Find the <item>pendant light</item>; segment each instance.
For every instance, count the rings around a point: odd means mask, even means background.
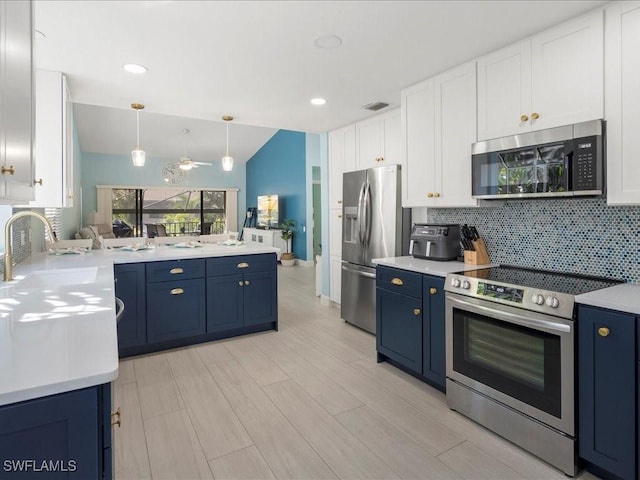
[[[134,166],[138,167],[142,167],[145,165],[146,155],[144,150],[140,149],[139,134],[139,113],[141,109],[144,109],[144,104],[134,103],[130,107],[136,110],[137,136],[136,147],[131,153],[132,161]]]
[[[233,116],[226,115],[221,118],[226,122],[226,151],[225,156],[222,157],[222,166],[224,171],[230,171],[233,169],[233,165],[234,159],[229,154],[229,122],[233,120]]]

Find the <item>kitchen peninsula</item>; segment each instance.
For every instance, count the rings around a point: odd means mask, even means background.
[[[250,244],[241,246],[207,245],[190,248],[164,246],[134,251],[122,249],[90,251],[82,255],[36,255],[14,269],[15,280],[0,285],[0,361],[0,448],[8,459],[65,460],[54,467],[78,472],[78,478],[95,478],[94,474],[111,478],[111,425],[120,423],[119,412],[111,413],[111,382],[117,377],[119,351],[130,355],[269,329],[277,329],[277,249]],[[115,295],[125,298],[124,315],[116,327]],[[41,468],[36,464],[16,464],[14,468]]]

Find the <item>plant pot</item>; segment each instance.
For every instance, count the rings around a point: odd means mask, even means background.
[[[295,258],[293,253],[283,253],[280,260],[282,265],[285,266],[293,266],[295,263]]]

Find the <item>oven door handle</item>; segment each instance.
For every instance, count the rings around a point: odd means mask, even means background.
[[[447,297],[452,303],[466,307],[471,311],[479,311],[487,313],[493,317],[498,316],[510,322],[539,330],[545,330],[554,332],[571,333],[571,326],[564,324],[541,319],[531,320],[519,315],[508,312],[496,310],[496,309],[475,304],[458,299]]]

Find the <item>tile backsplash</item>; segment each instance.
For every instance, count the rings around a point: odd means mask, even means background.
[[[28,240],[24,246],[20,246],[20,231],[23,230],[28,231],[30,224],[30,217],[24,217],[19,219],[13,224],[12,235],[12,239],[14,263],[18,264],[28,259],[31,255],[31,244]],[[4,261],[0,261],[0,275],[4,275]],[[2,233],[4,236],[4,231]]]
[[[455,209],[413,208],[413,222],[455,223],[475,225],[485,240],[492,263],[497,263],[607,277],[640,283],[640,206],[607,206],[605,199],[554,199],[547,200],[508,201],[497,207],[463,208]]]

